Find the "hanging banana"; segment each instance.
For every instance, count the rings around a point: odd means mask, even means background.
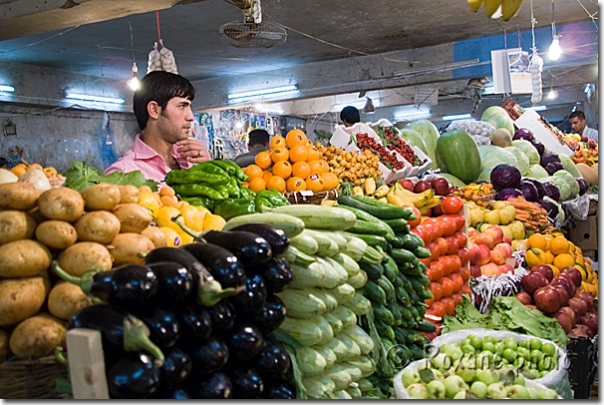
[[[476,12],[479,10],[483,2],[483,0],[467,0],[467,2],[469,6],[471,11]]]
[[[502,21],[508,21],[515,16],[518,12],[522,4],[522,0],[502,0]]]
[[[487,18],[491,18],[499,8],[502,4],[502,0],[484,0],[484,8],[485,14]]]

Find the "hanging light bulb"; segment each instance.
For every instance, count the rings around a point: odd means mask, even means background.
[[[556,99],[557,97],[557,92],[552,88],[551,88],[548,94],[548,99],[551,100]]]
[[[132,73],[132,77],[127,83],[130,88],[134,91],[138,90],[139,85],[139,81],[137,77],[138,70],[135,62],[133,62]]]
[[[562,49],[559,42],[559,36],[557,35],[553,35],[552,43],[551,44],[549,48],[548,55],[549,59],[553,61],[558,60],[562,54]]]

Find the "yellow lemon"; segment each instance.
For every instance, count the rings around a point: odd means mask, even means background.
[[[567,253],[563,253],[558,255],[554,258],[553,264],[560,269],[564,269],[564,268],[573,266],[575,262],[574,259],[571,254]]]
[[[181,239],[178,233],[174,230],[170,228],[166,227],[158,227],[158,229],[162,231],[164,234],[166,238],[168,248],[169,247],[177,247],[181,245],[182,243]]]

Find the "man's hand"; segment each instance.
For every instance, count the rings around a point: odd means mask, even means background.
[[[178,147],[178,151],[182,157],[186,158],[188,162],[195,164],[203,162],[212,159],[209,152],[200,140],[190,138],[190,139],[183,140],[176,143]]]

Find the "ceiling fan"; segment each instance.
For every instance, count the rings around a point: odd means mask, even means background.
[[[242,10],[244,17],[244,22],[232,22],[222,25],[219,29],[219,34],[221,41],[229,45],[242,48],[269,48],[284,43],[287,38],[287,32],[283,27],[271,22],[263,22],[262,19],[261,5],[260,0],[233,0],[232,3]]]

